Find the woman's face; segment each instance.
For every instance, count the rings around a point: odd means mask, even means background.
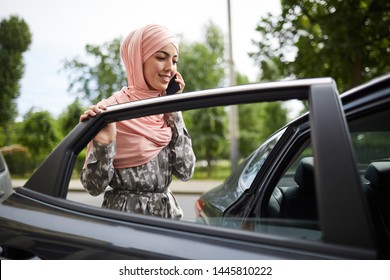
[[[172,44],[168,44],[168,45],[161,49],[155,53],[144,62],[143,68],[143,72],[145,80],[149,88],[160,91],[165,91],[171,78],[175,75],[177,70],[178,54],[176,47]]]

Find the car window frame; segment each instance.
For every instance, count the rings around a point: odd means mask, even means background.
[[[319,111],[312,116],[313,125],[323,134],[321,126],[322,117],[325,113],[321,108],[322,102],[330,102],[336,117],[335,122],[342,133],[342,138],[347,149],[348,158],[353,156],[351,149],[348,145],[348,137],[345,126],[345,118],[339,102],[338,93],[332,78],[314,79],[268,83],[257,85],[238,86],[225,89],[208,90],[175,96],[159,97],[159,99],[151,99],[112,106],[104,113],[83,123],[78,124],[42,164],[22,188],[18,188],[17,192],[21,194],[26,190],[25,194],[29,194],[33,191],[52,197],[62,198],[66,197],[72,169],[77,155],[106,123],[171,111],[182,111],[192,109],[198,109],[213,106],[224,106],[266,101],[281,101],[295,99],[301,100],[308,99],[314,112]],[[352,230],[332,231],[330,224],[332,219],[326,219],[329,210],[327,206],[319,205],[323,209],[321,215],[325,216],[322,227],[329,230],[324,231],[325,243],[344,244],[345,240],[339,238],[341,234]],[[364,242],[359,244],[355,241],[347,244],[359,247],[364,243],[363,249],[371,250],[370,237],[365,235],[360,235]],[[319,174],[327,174],[332,173],[326,168],[320,168]],[[321,145],[316,145],[315,153],[323,154]],[[323,190],[324,193],[320,193],[319,200],[329,195],[329,191]],[[359,218],[364,216],[361,210],[362,206],[357,202],[360,214]],[[52,186],[52,188],[44,188],[43,182]],[[47,170],[53,170],[53,174],[59,174],[59,176],[51,175]],[[95,212],[102,216],[103,209]],[[348,177],[354,176],[353,169]],[[75,135],[80,135],[76,140]],[[358,226],[362,225],[357,222]]]
[[[330,84],[334,81],[329,78],[314,79],[276,82],[239,86],[199,91],[177,95],[163,96],[114,105],[109,107],[105,112],[78,124],[48,156],[27,181],[23,187],[31,189],[39,192],[57,197],[66,197],[68,185],[72,172],[72,167],[78,155],[101,129],[108,123],[113,122],[167,112],[200,109],[213,106],[226,106],[250,103],[255,102],[262,102],[281,101],[294,99],[303,100],[307,99],[307,93],[311,86],[317,84]],[[52,188],[46,188],[42,186],[42,182],[56,187]],[[47,170],[52,170],[48,175]],[[55,174],[60,174],[57,178]]]
[[[362,183],[355,164],[354,152],[346,119],[339,94],[327,86],[315,85],[311,89],[309,96],[309,112],[310,134],[315,164],[316,194],[317,198],[320,224],[323,234],[323,240],[330,243],[341,244],[366,248],[374,250],[373,222],[367,217],[368,207],[361,187]],[[270,191],[276,184],[274,176],[263,176],[269,172],[283,174],[285,167],[273,169],[272,165],[286,166],[280,162],[292,160],[285,155],[271,163],[270,170],[261,170],[254,181],[260,191],[255,198],[251,199],[251,204],[246,211],[247,215],[256,210],[256,201],[265,201],[263,197],[269,197]],[[338,214],[344,202],[348,201],[349,195],[354,196],[352,209],[347,217]],[[353,184],[344,187],[342,183],[336,183],[329,181],[340,177]],[[224,213],[225,220],[231,210],[239,206],[239,200]],[[341,188],[344,192],[343,196],[334,199],[333,195]],[[344,160],[335,164],[331,160],[335,154]],[[338,146],[338,152],[331,151],[325,147]],[[320,161],[327,161],[334,166],[323,165]],[[328,202],[337,200],[338,208]],[[269,165],[268,160],[263,165]],[[328,135],[332,135],[330,142]],[[336,223],[337,227],[332,226]],[[323,187],[327,185],[331,187]]]

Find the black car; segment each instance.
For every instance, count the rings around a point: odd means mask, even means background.
[[[0,151],[0,202],[6,199],[12,192],[12,183],[11,178],[7,164],[4,157]]]
[[[276,132],[255,151],[241,163],[237,170],[219,186],[203,194],[197,201],[195,206],[199,223],[223,227],[246,228],[255,231],[294,236],[308,240],[326,240],[345,245],[361,245],[366,241],[360,240],[359,232],[374,236],[378,257],[390,258],[389,234],[390,225],[390,80],[388,76],[341,94],[341,105],[344,112],[327,110],[332,106],[329,100],[323,100],[317,109],[311,100],[312,111],[294,120]],[[325,230],[329,226],[329,234],[337,224],[341,233],[333,233],[327,237]],[[325,94],[320,91],[310,98],[320,100]],[[343,115],[346,121],[335,126],[334,121]],[[354,227],[355,233],[347,232]],[[318,127],[313,126],[317,120]],[[349,161],[350,166],[344,166]]]
[[[376,259],[389,257],[388,210],[389,163],[390,75],[373,81],[340,96],[333,80],[329,78],[276,82],[216,89],[150,99],[112,106],[105,113],[77,125],[40,166],[22,188],[18,188],[0,204],[0,243],[3,258],[76,259]],[[204,195],[197,205],[202,218],[197,222],[171,220],[132,214],[90,206],[67,199],[69,184],[77,157],[100,129],[110,122],[166,112],[194,110],[211,107],[264,102],[283,102],[290,100],[308,100],[309,113],[293,121],[277,132],[246,160],[234,174],[220,187]]]

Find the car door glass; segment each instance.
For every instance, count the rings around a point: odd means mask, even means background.
[[[184,211],[183,221],[190,222],[201,222],[206,224],[238,229],[246,229],[245,225],[250,219],[244,222],[243,218],[236,217],[222,218],[222,209],[227,209],[231,203],[237,200],[251,185],[275,146],[286,132],[287,126],[277,131],[262,143],[256,142],[259,146],[243,163],[236,171],[230,174],[230,164],[225,164],[229,161],[228,150],[230,140],[227,130],[219,126],[228,123],[227,113],[228,109],[224,107],[215,107],[211,108],[183,111],[183,116],[186,126],[192,139],[192,143],[196,158],[196,165],[194,177],[188,182],[183,182],[179,180],[174,180],[171,185],[171,189]],[[317,221],[295,221],[279,219],[270,216],[268,219],[258,218],[250,222],[255,226],[250,229],[259,233],[280,234],[303,238],[318,239],[320,234]],[[91,196],[77,190],[84,190],[77,179],[77,186],[70,185],[67,199],[78,201],[101,208],[104,198],[104,192],[97,196]],[[294,172],[300,158],[312,155],[310,144],[291,165],[280,181],[278,187],[291,184]],[[76,173],[80,174],[86,156],[85,149],[79,156]],[[195,205],[203,204],[209,207],[200,209],[206,212],[205,221],[200,218],[202,214],[193,210]],[[190,196],[184,193],[187,187],[189,192],[196,193],[197,197],[202,196],[203,200],[199,200],[195,195]],[[194,181],[205,180],[208,186],[204,183],[192,187]],[[255,142],[259,138],[253,138],[251,142]],[[287,124],[287,120],[280,127]]]
[[[390,125],[388,121],[390,117],[390,110],[385,111],[376,111],[374,113],[349,122],[350,135],[356,157],[356,163],[362,183],[363,193],[366,199],[370,215],[376,238],[380,244],[384,244],[381,248],[381,253],[386,255],[390,254],[389,244],[390,240],[389,232],[390,228],[390,142]]]
[[[314,240],[321,240],[321,231],[315,194],[315,178],[309,166],[315,167],[311,146],[309,145],[287,169],[272,192],[266,212],[265,219],[257,219],[253,227],[256,231]],[[390,169],[390,126],[387,120],[390,118],[390,112],[384,111],[362,116],[348,121],[351,141],[355,152],[356,164],[362,183],[363,193],[367,199],[374,226],[380,238],[389,238],[387,233],[390,226],[390,191],[387,187],[390,183],[386,176]],[[302,161],[305,166],[302,170]]]
[[[278,141],[285,131],[287,129],[282,129],[260,146],[253,156],[249,163],[243,172],[240,178],[240,187],[244,190],[250,187],[254,179],[261,168],[264,162]]]
[[[365,182],[368,182],[364,176],[366,170],[371,162],[380,161],[388,161],[390,158],[390,131],[361,131],[359,132],[351,132],[351,138],[352,142],[355,152],[359,174],[361,175],[361,179]]]
[[[315,196],[314,170],[314,160],[311,147],[309,144],[295,159],[289,166],[273,190],[268,202],[268,206],[262,215],[263,217],[256,222],[256,231],[258,231],[275,234],[286,235],[290,237],[314,240],[319,240],[321,236],[321,232],[319,228],[316,199]]]
[[[187,182],[182,181],[177,179],[172,181],[170,188],[184,210],[184,216],[183,220],[192,222],[196,221],[194,206],[196,199],[205,192],[215,188],[229,177],[233,177],[236,175],[231,173],[231,168],[229,160],[229,148],[230,140],[228,128],[228,107],[213,107],[205,109],[190,110],[182,112],[183,118],[187,129],[192,139],[192,144],[196,157],[196,163],[195,172],[193,178]],[[286,129],[282,129],[276,133],[267,140],[253,153],[253,156],[243,175],[236,172],[239,176],[233,180],[230,186],[234,188],[238,187],[236,191],[240,188],[248,188],[264,162]],[[85,162],[86,156],[86,149],[80,154],[77,160],[74,172],[74,178],[69,186],[69,191],[67,195],[67,199],[80,202],[97,207],[101,207],[104,200],[104,193],[93,196],[86,193],[84,188],[80,183],[80,173]],[[258,146],[259,133],[265,133],[257,127],[250,126],[251,130],[250,138],[247,134],[245,140],[251,142],[251,146]],[[287,121],[282,118],[283,122],[274,122],[272,125],[278,124],[278,128],[286,124]],[[214,196],[218,203],[223,203],[224,197]],[[275,106],[282,108],[283,104],[274,101]],[[245,109],[247,113],[250,109],[250,104],[245,104]],[[249,130],[249,128],[241,127],[239,129]],[[256,124],[256,119],[251,121]],[[272,104],[273,102],[268,102],[265,104]],[[264,103],[254,104],[256,106]],[[257,111],[253,107],[252,111]],[[266,135],[261,135],[264,139]],[[254,116],[259,117],[258,113]],[[110,190],[110,186],[106,189]]]

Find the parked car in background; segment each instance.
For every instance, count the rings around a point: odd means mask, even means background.
[[[155,98],[112,106],[106,112],[77,125],[37,169],[23,187],[18,188],[0,204],[0,242],[2,258],[69,259],[368,259],[389,258],[388,211],[388,177],[387,167],[389,156],[390,76],[384,76],[340,96],[333,80],[329,78],[276,82],[216,89]],[[308,100],[309,112],[278,131],[257,149],[221,186],[204,195],[198,203],[199,219],[195,221],[179,221],[120,212],[87,205],[67,199],[69,184],[76,158],[100,129],[110,122],[167,112],[194,110],[213,107],[266,102],[282,102],[291,100]]]
[[[10,173],[3,155],[2,155],[0,151],[0,202],[6,199],[12,192],[12,183]]]

